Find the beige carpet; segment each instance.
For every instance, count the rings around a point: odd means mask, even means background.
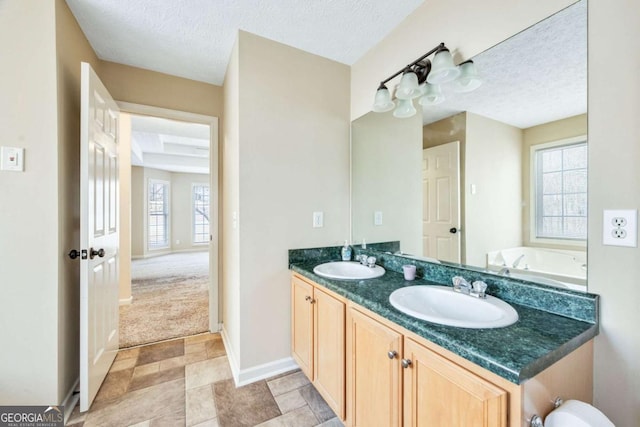
[[[120,306],[120,348],[128,347],[196,334],[208,331],[208,267],[208,252],[193,252],[167,255],[132,261],[132,291],[133,301],[131,305]]]

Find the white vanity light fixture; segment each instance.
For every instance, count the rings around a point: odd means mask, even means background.
[[[452,55],[444,43],[440,44],[389,77],[381,82],[377,90],[373,107],[373,112],[386,112],[394,109],[394,117],[405,118],[413,116],[417,111],[413,105],[413,99],[420,97],[419,103],[423,106],[432,106],[442,103],[445,98],[439,85],[454,82],[454,90],[458,92],[469,92],[480,86],[482,81],[472,61],[465,61],[458,66],[454,65]],[[400,75],[403,74],[395,92],[396,101],[395,105],[386,83]],[[432,61],[426,57],[435,54]]]
[[[404,70],[399,84],[396,90],[395,95],[397,99],[404,100],[410,100],[417,97],[421,95],[421,91],[419,87],[418,76],[414,70],[407,66]]]
[[[396,108],[393,113],[394,117],[399,118],[406,118],[411,117],[416,114],[417,110],[415,108],[411,99],[400,99]]]
[[[431,84],[426,82],[421,85],[421,87],[423,90],[423,96],[419,99],[419,104],[423,106],[431,106],[441,104],[446,99],[442,93],[441,85],[437,84]]]
[[[392,100],[391,95],[388,89],[385,84],[381,83],[376,93],[374,102],[373,111],[380,113],[389,111],[395,108],[395,104]]]
[[[449,50],[442,44],[437,49],[433,60],[431,70],[426,79],[428,83],[435,84],[441,84],[453,81],[459,76],[461,72],[459,68],[454,65],[452,56]]]
[[[455,80],[454,85],[454,91],[459,93],[463,93],[470,92],[476,89],[482,84],[482,80],[478,74],[476,66],[472,60],[468,60],[458,65],[461,72],[459,77]]]

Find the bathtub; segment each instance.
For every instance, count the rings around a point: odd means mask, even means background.
[[[528,247],[515,247],[487,253],[487,270],[492,271],[499,271],[504,268],[508,269],[511,277],[538,282],[549,285],[585,291],[587,274],[586,252],[580,251],[562,250]]]

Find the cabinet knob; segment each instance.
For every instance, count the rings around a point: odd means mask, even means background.
[[[412,362],[410,359],[402,359],[401,362],[403,368],[409,368],[411,366]]]
[[[389,358],[389,359],[393,359],[397,356],[397,352],[393,350],[391,352],[390,350],[387,354]]]
[[[312,297],[311,299],[311,296],[306,296],[305,299],[305,301],[311,301]]]
[[[310,299],[310,304],[312,304],[316,303],[316,300],[314,299]]]

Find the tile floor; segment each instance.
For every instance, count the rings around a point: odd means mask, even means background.
[[[238,388],[235,387],[223,343],[219,334],[204,334],[120,351],[90,410],[82,415],[76,406],[67,425],[71,427],[114,426],[157,427],[161,426],[254,427],[305,427],[309,426],[340,427],[341,423],[301,371],[294,371]]]

